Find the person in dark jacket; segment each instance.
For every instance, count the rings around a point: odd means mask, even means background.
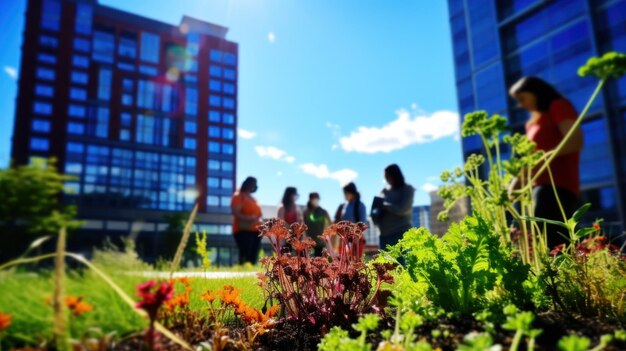
[[[381,197],[383,201],[379,217],[378,224],[380,231],[380,237],[379,244],[381,249],[385,249],[389,245],[395,245],[402,237],[404,233],[413,227],[412,214],[412,210],[415,190],[411,185],[407,184],[399,166],[394,163],[385,169],[385,178],[389,186],[382,191]]]
[[[331,219],[327,211],[319,205],[320,197],[318,193],[313,192],[309,194],[309,199],[306,210],[304,212],[304,223],[308,226],[307,235],[315,241],[316,245],[313,250],[314,256],[322,256],[322,251],[325,247],[325,242],[321,237],[327,226],[331,224]]]

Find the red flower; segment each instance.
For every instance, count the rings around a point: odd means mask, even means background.
[[[12,315],[5,313],[0,312],[0,331],[1,331],[7,328],[11,325],[12,321]]]
[[[172,298],[173,292],[174,291],[173,286],[170,282],[163,282],[158,287],[156,282],[152,280],[137,286],[137,294],[142,299],[136,304],[136,308],[140,308],[146,311],[152,321],[156,320],[159,308],[167,301]]]
[[[600,223],[595,223],[594,222],[593,227],[595,230],[600,230],[601,228],[599,224]]]
[[[550,254],[553,256],[555,256],[562,252],[562,251],[565,247],[565,244],[561,244],[556,246],[555,246],[551,252],[550,250]]]

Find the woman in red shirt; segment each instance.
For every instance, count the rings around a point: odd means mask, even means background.
[[[284,220],[289,225],[296,223],[302,223],[304,222],[302,210],[300,208],[296,203],[299,196],[296,187],[287,187],[285,191],[282,199],[282,203],[281,207],[279,207],[277,215],[280,219]]]
[[[262,212],[260,207],[256,200],[252,195],[258,189],[256,177],[247,177],[238,191],[233,196],[231,200],[231,208],[233,215],[233,226],[234,238],[239,250],[239,264],[247,263],[256,264],[259,255],[261,239],[259,236],[259,226],[261,222]]]
[[[547,152],[555,149],[574,125],[578,115],[571,103],[567,100],[551,85],[537,77],[524,77],[512,86],[509,92],[512,97],[518,101],[519,105],[530,113],[530,117],[526,124],[526,133],[528,138],[536,144],[536,149]],[[570,218],[578,207],[578,197],[580,193],[580,184],[579,167],[580,153],[583,147],[583,133],[579,127],[574,133],[548,167],[533,183],[534,216],[559,221],[564,221],[563,214],[560,209],[552,186],[551,173],[558,198],[563,208],[566,217]],[[548,244],[550,248],[569,241],[567,233],[560,227],[548,224],[547,229]],[[538,171],[540,166],[534,170]]]

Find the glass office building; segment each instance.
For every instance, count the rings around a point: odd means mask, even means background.
[[[577,68],[585,63],[589,57],[612,51],[626,52],[626,0],[449,0],[449,11],[452,35],[459,110],[462,115],[475,110],[484,110],[506,116],[512,131],[523,132],[528,113],[519,109],[507,93],[509,87],[522,76],[534,75],[549,81],[581,111],[596,86],[597,79],[577,77]],[[581,155],[582,202],[592,202],[593,208],[586,219],[604,218],[614,235],[624,229],[626,202],[626,77],[618,81],[611,81],[593,106],[582,126],[585,136],[585,148]],[[462,144],[464,156],[482,151],[478,138],[465,138]]]
[[[238,45],[226,39],[226,28],[185,16],[178,25],[171,25],[98,4],[96,0],[28,0],[12,153],[14,162],[25,165],[34,157],[56,157],[60,171],[75,176],[75,180],[67,183],[66,201],[79,205],[79,217],[86,222],[75,241],[79,247],[93,245],[103,239],[96,233],[127,235],[130,231],[139,237],[139,249],[147,256],[152,255],[159,244],[159,234],[167,228],[164,218],[169,214],[190,211],[198,201],[199,209],[196,228],[213,236],[210,242],[216,245],[232,241],[231,235],[230,196],[235,189],[236,170],[237,88]],[[231,257],[231,252],[224,251],[224,256]]]

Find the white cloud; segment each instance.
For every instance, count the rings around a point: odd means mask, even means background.
[[[370,154],[383,152],[387,153],[407,147],[411,145],[431,142],[446,137],[455,137],[459,130],[459,114],[451,111],[438,111],[429,115],[421,113],[417,110],[412,112],[402,109],[396,112],[398,118],[381,127],[371,127],[361,126],[347,136],[343,136],[339,140],[342,149],[347,152],[369,153]]]
[[[13,79],[17,79],[17,74],[18,76],[17,69],[14,67],[8,66],[4,66],[4,71],[7,75]]]
[[[251,131],[240,128],[238,130],[238,136],[243,139],[252,139],[256,136],[256,132]]]
[[[275,33],[273,32],[269,32],[267,37],[269,42],[273,44],[274,43],[276,38],[275,37]]]
[[[321,179],[332,179],[337,181],[341,186],[345,185],[354,180],[358,177],[358,173],[351,169],[343,169],[335,171],[330,171],[327,165],[323,164],[318,165],[311,163],[306,163],[299,166],[306,173],[314,176]]]
[[[291,156],[285,151],[280,149],[273,146],[255,146],[255,150],[260,157],[264,158],[268,158],[280,161],[291,163],[295,162],[295,157]]]
[[[431,183],[428,182],[421,185],[420,189],[427,193],[438,190],[439,188],[439,187]]]

